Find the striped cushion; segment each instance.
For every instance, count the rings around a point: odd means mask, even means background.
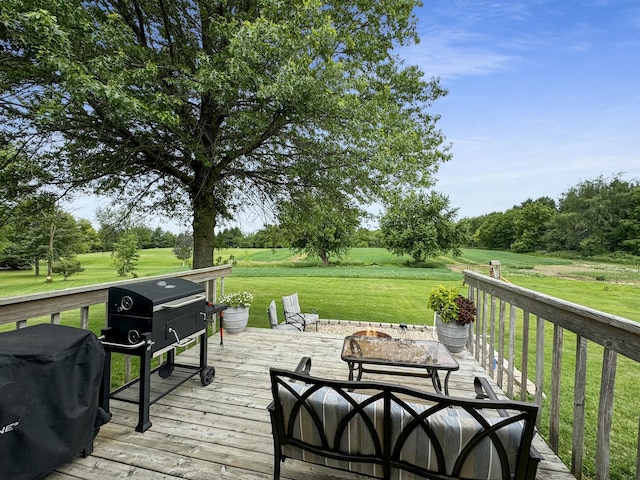
[[[439,471],[436,449],[441,448],[444,461],[444,472],[451,476],[458,457],[470,440],[483,429],[479,422],[463,409],[457,408],[446,408],[429,416],[427,422],[438,440],[434,443],[422,428],[415,429],[408,437],[401,449],[400,460],[406,461],[423,469],[435,472]],[[489,438],[484,438],[469,453],[456,476],[462,479],[475,479],[502,480],[501,463],[496,446]],[[517,453],[523,430],[523,422],[516,422],[505,426],[497,430],[497,435],[505,451],[511,477],[515,472]],[[396,404],[392,404],[392,442],[395,446],[399,436],[414,417],[405,409]],[[486,422],[492,426],[505,420],[498,416],[484,416]],[[418,413],[424,412],[429,406],[414,404],[408,405]],[[396,477],[406,479],[406,473]]]
[[[373,438],[362,416],[353,417],[342,435],[336,440],[336,432],[339,423],[353,408],[348,399],[332,388],[323,387],[312,393],[305,403],[308,407],[316,413],[325,432],[321,432],[308,410],[301,408],[293,422],[291,436],[309,445],[319,447],[323,446],[322,437],[324,436],[328,445],[328,450],[349,454],[363,454],[376,455],[375,444],[382,445],[383,420],[382,402],[374,402],[365,409],[365,415],[375,423],[374,432],[377,438]],[[350,462],[331,459],[322,455],[318,455],[290,445],[284,445],[283,454],[288,457],[381,478],[383,475],[382,466],[358,462]],[[283,415],[285,430],[290,423],[291,414],[297,398],[285,389],[281,387],[279,396],[283,406]],[[299,395],[305,394],[309,387],[301,384],[286,382]],[[366,401],[370,396],[344,392],[343,393],[357,403]],[[380,449],[377,456],[381,457]]]
[[[312,385],[286,383],[294,393],[281,386],[279,396],[283,406],[285,431],[291,425],[291,431],[287,432],[293,438],[315,447],[323,447],[323,433],[326,438],[325,450],[349,454],[374,455],[380,457],[383,446],[383,400],[372,401],[370,396],[338,390],[324,386],[312,393],[304,404],[317,415],[318,424],[307,408],[300,408],[292,422],[289,424],[297,395],[303,395]],[[467,411],[456,408],[446,408],[429,415],[425,421],[437,441],[432,440],[422,427],[416,428],[406,437],[396,460],[404,461],[428,471],[452,474],[456,460],[471,438],[482,429],[480,425]],[[489,438],[485,438],[470,453],[462,465],[458,478],[497,480],[503,479],[497,450]],[[333,460],[321,455],[314,454],[294,446],[286,445],[282,448],[284,456],[382,478],[382,469],[381,465]],[[405,407],[394,401],[391,405],[392,424],[391,439],[393,451],[403,432],[414,417],[410,411],[418,415],[431,407],[427,405],[407,403]],[[515,471],[517,451],[522,433],[522,423],[518,422],[498,429],[498,436],[505,448],[511,475]],[[359,403],[370,401],[364,410],[364,415],[356,416],[349,421],[347,429],[336,439],[336,431],[341,420],[353,409],[350,400]],[[393,468],[391,478],[401,480],[412,480],[415,475]],[[492,425],[505,419],[497,417],[484,417]],[[369,419],[373,424],[376,431],[372,435],[366,425]],[[437,450],[440,450],[444,465],[438,465]]]

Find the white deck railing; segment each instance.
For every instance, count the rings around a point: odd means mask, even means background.
[[[588,449],[595,452],[595,479],[602,480],[609,479],[609,473],[612,435],[629,436],[635,440],[640,431],[612,431],[613,403],[615,393],[626,386],[615,384],[619,353],[636,362],[640,362],[640,323],[592,309],[510,284],[469,270],[464,270],[464,280],[469,289],[468,296],[476,302],[478,314],[468,346],[476,359],[489,373],[508,396],[514,397],[514,384],[519,383],[521,400],[526,400],[528,379],[534,380],[534,401],[543,409],[548,409],[549,424],[547,442],[557,454],[560,442],[561,411],[572,418],[571,471],[579,480],[582,476],[585,453],[585,419],[589,412],[595,412],[591,418],[597,418],[596,444]],[[587,398],[587,355],[589,343],[603,346],[602,366],[598,399]],[[571,359],[576,358],[572,385],[562,384],[562,368],[573,362],[563,361],[563,357]],[[561,403],[561,391],[573,388],[572,402]],[[640,479],[640,449],[636,451],[635,480]],[[574,346],[564,341],[564,332],[572,332],[576,339]],[[552,351],[546,351],[545,334],[552,331]],[[631,399],[637,404],[636,413],[640,410],[640,399]],[[530,352],[535,359],[535,365],[529,364]],[[549,387],[544,384],[545,377],[551,379]],[[636,418],[632,425],[638,425]]]

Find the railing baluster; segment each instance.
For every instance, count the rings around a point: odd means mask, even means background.
[[[596,438],[596,454],[595,456],[596,480],[608,480],[609,476],[610,450],[610,434],[613,412],[613,396],[617,364],[617,353],[605,347],[604,351],[600,391],[600,397],[598,415],[598,424]]]
[[[499,387],[503,390],[504,364],[504,351],[505,329],[505,319],[506,303],[501,298],[499,305],[499,309],[498,340],[497,338],[498,346],[498,356],[496,365],[497,367],[497,382]]]
[[[495,352],[496,330],[496,312],[495,297],[491,294],[490,317],[490,326],[489,349],[489,356],[488,360],[489,362],[489,366],[488,371],[490,376],[495,380]]]
[[[481,364],[484,369],[487,369],[487,351],[488,317],[488,299],[489,295],[487,291],[483,291],[483,305],[482,328],[482,332],[483,342],[482,340]]]
[[[578,335],[576,341],[576,362],[574,388],[574,404],[573,427],[572,450],[571,471],[578,480],[582,479],[582,473],[584,458],[585,409],[586,393],[587,353],[587,339]]]
[[[557,325],[554,325],[553,338],[551,377],[550,427],[549,434],[549,444],[553,451],[557,454],[559,450],[559,436],[560,414],[560,390],[563,350],[563,329]]]
[[[480,347],[482,339],[481,329],[482,319],[482,310],[481,291],[478,287],[476,290],[476,306],[477,312],[475,324],[474,328],[475,332],[474,345],[474,351],[472,352],[476,361],[480,362]]]
[[[544,377],[544,352],[545,348],[544,337],[545,329],[544,320],[541,316],[536,316],[536,363],[535,367],[536,371],[534,402],[542,408]],[[538,428],[540,428],[540,415],[537,421]]]
[[[509,333],[508,356],[507,397],[513,398],[514,392],[515,347],[516,331],[515,333],[516,311],[516,307],[512,304],[510,304],[509,319]]]
[[[523,328],[522,351],[521,380],[521,401],[527,401],[528,374],[529,346],[530,329],[529,320],[529,311],[523,311]]]
[[[473,343],[475,338],[473,326],[469,326],[468,329],[469,333],[466,346],[469,351],[473,353]],[[468,288],[468,292],[467,294],[469,299],[476,304],[475,299],[475,294],[473,287],[469,286]],[[476,307],[477,309],[477,304]]]
[[[124,360],[124,382],[127,383],[131,380],[132,376],[132,359],[131,355],[125,355]]]
[[[89,306],[84,306],[86,307],[81,307],[80,312],[80,324],[81,324],[80,328],[84,329],[88,329],[89,327]]]

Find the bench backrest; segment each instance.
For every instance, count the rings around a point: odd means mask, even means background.
[[[353,382],[328,380],[279,369],[270,369],[273,397],[272,416],[274,440],[284,456],[386,479],[397,478],[403,470],[402,479],[411,478],[407,474],[416,474],[426,478],[453,479],[459,478],[501,480],[527,478],[530,448],[538,409],[536,405],[520,402],[461,399],[378,382]]]

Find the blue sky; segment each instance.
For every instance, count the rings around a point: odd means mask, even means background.
[[[440,77],[442,86],[449,91],[448,96],[434,103],[433,110],[441,115],[439,127],[452,145],[453,159],[440,168],[435,189],[449,196],[460,217],[475,216],[508,209],[526,200],[547,196],[556,199],[568,188],[584,180],[621,173],[627,181],[640,177],[640,1],[544,1],[424,0],[424,6],[416,10],[421,44],[399,50],[406,63],[418,65],[427,77]]]

